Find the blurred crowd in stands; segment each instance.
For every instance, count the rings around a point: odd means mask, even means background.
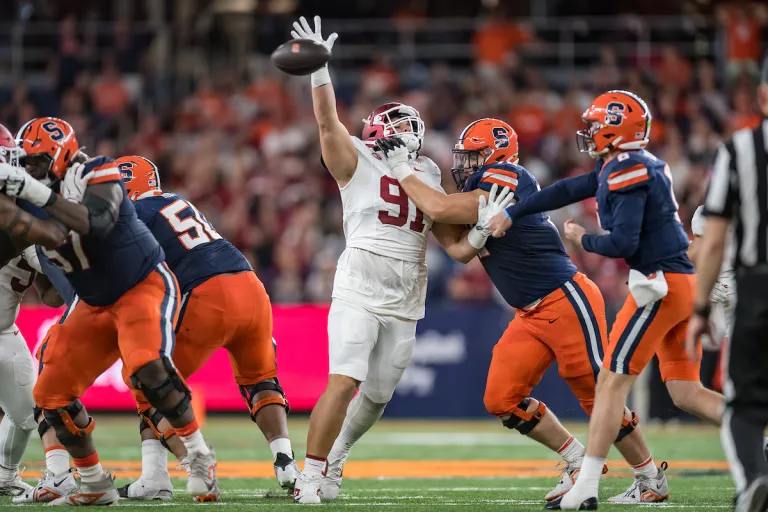
[[[140,154],[160,165],[163,188],[186,196],[248,257],[275,302],[327,302],[331,292],[336,261],[344,246],[338,189],[321,165],[308,78],[291,78],[275,73],[245,79],[225,70],[200,79],[190,94],[172,98],[167,109],[142,108],[142,96],[156,93],[142,77],[143,58],[151,41],[133,34],[129,23],[117,23],[106,45],[111,49],[96,68],[84,65],[84,51],[75,16],[62,20],[54,46],[58,54],[50,69],[56,85],[49,91],[32,90],[23,82],[17,83],[0,102],[0,121],[14,130],[31,117],[56,114],[72,123],[87,154]],[[474,33],[475,64],[462,74],[447,64],[431,63],[417,84],[403,80],[403,70],[387,56],[376,57],[352,86],[339,91],[339,115],[353,136],[360,134],[363,118],[380,103],[396,99],[419,109],[428,128],[423,153],[436,161],[444,172],[445,189],[451,191],[451,150],[457,136],[467,124],[478,117],[501,117],[518,131],[522,163],[546,186],[557,179],[591,171],[593,160],[577,152],[574,132],[581,127],[581,114],[596,94],[612,88],[629,89],[646,99],[654,116],[649,150],[669,163],[685,228],[704,194],[715,145],[734,130],[758,123],[754,82],[764,46],[765,7],[758,4],[718,11],[717,18],[726,40],[722,58],[693,59],[681,54],[675,45],[653,46],[649,67],[616,56],[614,46],[604,44],[584,80],[572,80],[567,88],[553,87],[535,65],[525,65],[526,47],[543,44],[535,31],[502,19],[491,19]],[[429,301],[499,301],[478,260],[465,266],[452,262],[432,240],[429,251]],[[570,249],[576,264],[599,284],[611,309],[624,300],[626,269],[622,262]],[[557,225],[570,217],[578,218],[591,232],[598,232],[594,200],[552,214]]]

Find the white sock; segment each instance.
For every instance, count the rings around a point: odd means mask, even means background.
[[[354,444],[379,420],[383,413],[387,404],[382,404],[376,403],[371,400],[361,390],[349,404],[341,431],[334,444],[328,457],[329,460],[333,461],[346,458]]]
[[[651,455],[647,460],[640,464],[631,466],[634,473],[635,477],[642,476],[648,478],[652,478],[656,477],[658,473],[658,469],[655,464]]]
[[[557,450],[558,454],[567,462],[571,465],[578,467],[580,467],[585,454],[585,449],[578,439],[572,436]]]
[[[69,471],[70,467],[70,460],[69,453],[62,447],[56,447],[51,449],[47,449],[45,453],[46,465],[46,469],[55,476],[61,475]]]
[[[599,458],[586,455],[582,463],[580,475],[574,486],[568,493],[571,497],[568,503],[578,504],[588,498],[598,496],[599,481],[603,471],[605,462],[605,458]]]
[[[198,429],[188,436],[179,436],[186,448],[188,453],[199,453],[205,455],[210,454],[210,449],[206,443],[200,430]]]
[[[291,443],[289,438],[277,438],[272,440],[269,444],[271,451],[272,451],[273,461],[275,461],[279,453],[283,453],[292,458],[293,458]]]
[[[169,480],[170,478],[167,467],[168,463],[168,453],[167,449],[163,447],[161,442],[156,439],[142,440],[142,472],[141,479],[145,481],[151,481],[160,479]]]
[[[104,478],[104,472],[101,464],[98,463],[92,466],[78,467],[78,474],[80,475],[81,481],[85,483],[96,482]]]
[[[0,423],[0,481],[7,481],[15,478],[20,463],[33,430],[25,430],[17,427],[11,420],[7,413]]]
[[[302,474],[308,477],[314,477],[325,476],[327,468],[327,459],[323,459],[309,455],[307,455],[305,459],[304,468]]]

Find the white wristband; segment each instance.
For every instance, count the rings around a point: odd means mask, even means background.
[[[401,181],[408,177],[415,174],[412,167],[405,163],[396,166],[391,169],[393,173],[395,178],[399,181]]]
[[[22,251],[22,256],[27,262],[31,267],[39,273],[44,274],[40,264],[38,256],[36,252],[35,245],[28,247]]]
[[[40,207],[45,207],[54,192],[48,187],[30,176],[25,179],[24,187],[19,194],[20,198],[25,199]]]
[[[470,245],[474,248],[478,250],[482,249],[485,245],[490,233],[483,229],[479,228],[475,225],[470,231],[467,236],[467,240]]]
[[[327,64],[311,74],[311,87],[315,88],[331,83],[331,79],[328,68]]]

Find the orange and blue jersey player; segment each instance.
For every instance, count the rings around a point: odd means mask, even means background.
[[[544,499],[552,500],[567,491],[578,476],[585,449],[559,422],[553,412],[531,394],[547,369],[557,360],[559,371],[587,413],[592,414],[596,382],[607,339],[607,328],[604,302],[598,287],[574,266],[556,228],[545,214],[536,214],[521,220],[501,238],[489,238],[479,253],[480,260],[495,286],[517,313],[495,347],[489,370],[484,400],[487,410],[499,418],[504,426],[515,429],[559,453],[569,463],[562,479]],[[498,119],[479,119],[463,130],[453,151],[454,158],[453,177],[461,193],[446,196],[422,184],[419,179],[403,178],[400,183],[416,205],[437,223],[432,231],[443,245],[447,235],[440,222],[470,224],[477,221],[477,198],[488,193],[494,186],[509,187],[517,202],[540,189],[535,177],[519,163],[517,135],[510,125]],[[636,416],[626,409],[624,428],[614,436],[617,446],[633,466],[652,465],[652,458],[637,426]]]
[[[190,377],[221,347],[229,352],[235,380],[249,409],[251,417],[261,428],[272,448],[275,471],[282,486],[291,488],[299,472],[294,462],[288,434],[286,416],[289,407],[277,378],[270,300],[263,285],[241,252],[220,235],[204,215],[190,202],[175,193],[162,193],[158,168],[152,161],[140,156],[124,156],[115,161],[139,218],[151,231],[165,252],[165,260],[178,280],[182,295],[181,311],[176,333],[176,343],[173,358],[176,368],[185,380]],[[179,459],[186,457],[184,446],[176,440],[169,439],[173,433],[139,390],[133,390],[141,417],[142,440],[161,439]],[[147,499],[145,488],[157,489],[159,484],[165,483],[168,493],[172,492],[169,475],[165,482],[150,481],[127,485],[120,490],[123,497]],[[144,474],[167,475],[167,465]]]
[[[597,197],[599,224],[610,233],[603,235],[587,235],[583,228],[570,221],[565,226],[565,236],[587,251],[614,258],[623,258],[630,267],[630,293],[611,330],[595,407],[601,413],[592,417],[586,462],[580,481],[558,506],[569,509],[596,500],[599,473],[594,474],[607,454],[610,438],[619,428],[616,412],[621,408],[632,383],[655,354],[659,357],[660,371],[677,406],[717,424],[722,412],[722,396],[703,388],[699,380],[699,361],[690,360],[686,355],[684,344],[687,321],[691,311],[695,284],[694,268],[686,253],[689,243],[678,215],[669,165],[644,149],[649,141],[651,114],[645,102],[633,93],[625,91],[610,91],[597,97],[582,116],[587,128],[578,132],[579,148],[597,160],[595,169],[589,174],[561,180],[512,206],[492,220],[491,227],[500,231],[532,214],[551,210],[592,197]]]
[[[191,459],[188,491],[199,500],[217,499],[219,494],[215,473],[215,455],[203,438],[192,410],[189,390],[173,365],[174,330],[180,303],[178,284],[165,262],[163,250],[147,228],[137,217],[114,160],[105,157],[87,158],[80,152],[73,128],[65,121],[54,118],[41,118],[26,122],[17,135],[17,145],[24,150],[24,169],[17,168],[6,176],[6,192],[40,207],[70,230],[66,242],[55,249],[45,249],[44,256],[61,268],[77,294],[76,298],[49,333],[39,352],[41,369],[33,394],[43,418],[41,433],[51,428],[72,457],[81,477],[82,486],[60,499],[59,504],[112,504],[119,497],[111,478],[103,472],[91,435],[94,425],[79,399],[96,378],[120,358],[130,374],[134,385],[141,388],[152,404],[164,413],[187,446]],[[79,197],[80,203],[63,199],[54,191],[59,188],[63,191],[75,191],[67,197]]]

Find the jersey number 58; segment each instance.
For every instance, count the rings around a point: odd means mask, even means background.
[[[179,199],[160,210],[160,214],[167,219],[170,225],[175,232],[180,234],[177,238],[188,251],[200,245],[222,238],[217,232],[210,222],[191,204],[186,201]],[[188,209],[192,212],[192,215],[181,219],[179,215]]]

